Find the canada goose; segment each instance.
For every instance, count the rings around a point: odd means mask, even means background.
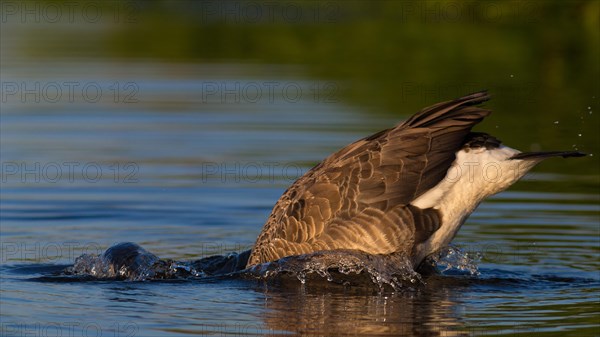
[[[517,181],[539,162],[550,157],[580,157],[584,153],[569,151],[537,152],[522,152],[505,146],[497,139],[487,134],[471,132],[472,128],[492,112],[477,106],[490,98],[485,90],[450,101],[436,104],[417,113],[396,127],[381,131],[351,144],[331,155],[292,184],[276,203],[252,250],[247,267],[293,255],[339,249],[352,249],[374,254],[406,253],[415,270],[427,256],[448,245],[466,219],[485,198],[504,190]]]

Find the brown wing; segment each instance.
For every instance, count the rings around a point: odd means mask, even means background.
[[[351,144],[333,154],[296,181],[283,195],[276,204],[254,246],[247,266],[279,259],[286,256],[302,254],[320,250],[343,249],[358,249],[374,254],[383,254],[401,251],[409,252],[415,244],[425,240],[440,227],[440,216],[435,209],[420,209],[409,204],[415,199],[441,181],[444,177],[472,127],[491,113],[475,106],[489,99],[487,92],[480,92],[451,101],[440,103],[425,109],[394,128],[385,130]]]

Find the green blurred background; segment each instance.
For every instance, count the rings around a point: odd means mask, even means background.
[[[259,1],[138,1],[76,2],[44,1],[27,3],[42,14],[38,24],[24,11],[20,2],[3,1],[3,22],[13,23],[3,26],[3,38],[9,38],[16,30],[23,39],[10,54],[23,62],[41,62],[58,59],[91,62],[123,61],[152,64],[176,63],[274,65],[295,66],[294,78],[333,80],[343,84],[338,88],[342,103],[357,106],[371,114],[397,114],[400,118],[430,104],[482,89],[489,89],[494,98],[488,105],[497,112],[479,128],[489,131],[521,150],[578,149],[594,156],[580,161],[555,161],[549,166],[565,171],[577,164],[577,171],[597,176],[599,168],[597,151],[600,147],[598,107],[600,68],[600,1],[585,1],[302,1],[273,2]],[[50,22],[57,7],[62,16],[57,24]],[[75,24],[64,24],[70,18]]]

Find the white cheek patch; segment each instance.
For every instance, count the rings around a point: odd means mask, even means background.
[[[456,203],[466,207],[469,203],[477,203],[482,199],[492,194],[497,190],[494,185],[498,184],[500,188],[504,187],[508,181],[512,182],[518,179],[515,175],[514,169],[519,164],[509,159],[520,151],[504,146],[493,149],[479,148],[472,148],[467,151],[461,150],[456,153],[456,158],[446,175],[437,185],[410,203],[420,208],[440,208],[444,200],[449,197],[454,198]],[[470,198],[474,200],[464,200]]]
[[[493,149],[477,148],[457,152],[456,159],[448,170],[444,179],[434,187],[413,201],[412,204],[420,208],[433,208],[438,209],[442,216],[442,223],[439,229],[424,243],[418,248],[420,256],[426,256],[446,245],[452,240],[465,220],[476,208],[482,200],[489,196],[504,190],[526,173],[534,164],[509,158],[520,152],[508,147],[502,146]]]

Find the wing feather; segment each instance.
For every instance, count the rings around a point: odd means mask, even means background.
[[[281,258],[287,256],[331,249],[357,249],[374,254],[381,254],[412,250],[415,244],[422,242],[431,236],[441,225],[439,212],[433,209],[420,209],[409,204],[414,200],[440,182],[445,176],[472,127],[488,116],[491,112],[475,106],[489,99],[487,92],[483,91],[451,101],[436,104],[419,112],[394,128],[384,130],[353,143],[333,154],[296,181],[282,196],[274,207],[258,238],[248,262],[248,266]]]

